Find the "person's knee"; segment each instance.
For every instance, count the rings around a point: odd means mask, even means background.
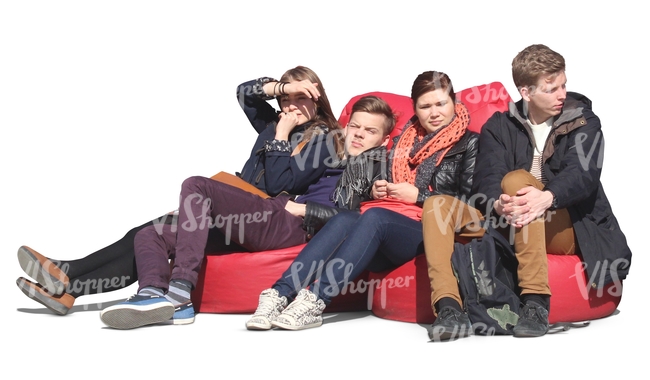
[[[134,245],[138,246],[143,244],[147,244],[154,240],[158,238],[162,235],[162,231],[158,231],[153,225],[144,228],[140,230],[135,234],[134,239]]]
[[[519,169],[508,173],[502,178],[501,184],[502,192],[511,196],[515,195],[517,191],[524,187],[533,185],[535,178],[527,171],[523,169]]]
[[[185,179],[182,184],[182,188],[184,192],[195,193],[199,193],[202,188],[204,182],[209,179],[205,177],[197,176],[193,176]]]
[[[359,223],[363,224],[367,228],[376,228],[380,226],[388,224],[392,220],[394,220],[394,218],[397,213],[393,211],[378,207],[369,209],[360,217]]]
[[[446,209],[450,209],[454,203],[461,201],[459,199],[452,196],[446,195],[433,195],[425,200],[423,207],[423,219],[428,216],[435,214],[439,214],[440,210]]]

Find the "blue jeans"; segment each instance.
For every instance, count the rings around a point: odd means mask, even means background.
[[[353,281],[365,270],[377,272],[400,266],[424,251],[423,246],[423,232],[421,223],[410,218],[389,210],[378,208],[371,208],[362,215],[349,212],[338,214],[328,222],[305,247],[273,286],[283,296],[293,299],[299,290],[308,287],[327,304],[344,288],[346,284]]]

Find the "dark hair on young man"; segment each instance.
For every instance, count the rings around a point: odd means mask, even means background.
[[[562,55],[541,44],[536,44],[526,47],[523,51],[519,52],[512,62],[512,74],[514,82],[518,89],[525,87],[531,87],[536,86],[541,76],[558,74],[565,71],[565,61]]]
[[[432,91],[441,89],[447,92],[454,103],[456,102],[455,94],[452,83],[448,75],[442,72],[434,71],[426,71],[417,76],[413,83],[411,93],[411,97],[414,109],[420,96]]]
[[[396,117],[393,111],[386,101],[379,97],[372,95],[365,96],[356,101],[352,106],[351,115],[357,112],[365,112],[370,114],[381,115],[385,116],[384,129],[384,134],[389,135],[393,130],[396,123]]]

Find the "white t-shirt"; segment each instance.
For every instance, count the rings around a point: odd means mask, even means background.
[[[554,118],[550,118],[543,123],[539,124],[534,124],[527,118],[527,122],[531,128],[533,133],[535,147],[533,161],[530,170],[531,174],[542,183],[546,183],[546,178],[543,172],[542,152],[543,152],[545,144],[553,124]]]

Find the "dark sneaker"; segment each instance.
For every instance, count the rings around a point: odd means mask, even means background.
[[[548,311],[541,305],[533,301],[528,301],[523,307],[520,312],[518,321],[513,331],[515,337],[537,337],[545,335],[548,331],[549,327],[548,318]]]
[[[175,308],[172,303],[164,297],[151,295],[135,295],[121,303],[108,307],[101,311],[100,316],[101,320],[108,326],[117,329],[131,329],[143,326],[164,322],[172,318],[175,312]]]
[[[431,341],[447,341],[454,340],[471,335],[471,324],[468,315],[451,307],[443,307],[435,320],[429,333],[429,337]]]

